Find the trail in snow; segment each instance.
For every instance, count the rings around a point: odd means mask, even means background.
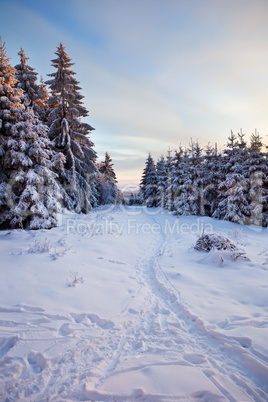
[[[178,327],[176,339],[183,339],[183,342],[187,344],[187,349],[191,346],[191,351],[183,354],[182,358],[191,363],[205,366],[204,372],[207,376],[220,390],[229,400],[245,399],[262,400],[267,398],[267,394],[262,390],[268,391],[268,372],[267,365],[268,359],[264,356],[257,355],[253,353],[245,351],[245,348],[249,348],[251,344],[248,339],[243,337],[235,339],[218,333],[214,330],[208,330],[204,322],[199,318],[190,313],[188,309],[182,304],[179,293],[170,282],[164,272],[159,261],[161,257],[161,251],[164,244],[168,244],[166,237],[162,235],[162,239],[150,258],[142,262],[143,269],[142,272],[150,293],[157,299],[157,310],[155,310],[156,315],[159,313],[159,304],[164,312],[164,315],[173,313],[178,322]],[[241,394],[234,399],[229,391],[237,389],[241,387]],[[167,332],[172,340],[172,334],[167,327]],[[162,313],[160,320],[163,322],[164,318]]]
[[[49,400],[53,401],[68,400],[121,401],[131,400],[160,401],[186,400],[217,401],[264,401],[268,399],[268,359],[264,354],[254,349],[249,338],[241,336],[229,336],[208,325],[204,320],[191,312],[178,290],[165,271],[165,253],[172,243],[173,235],[160,232],[147,234],[126,232],[127,224],[131,216],[119,210],[104,209],[87,219],[87,224],[91,231],[74,236],[85,244],[92,239],[92,228],[106,220],[112,223],[109,233],[98,233],[105,253],[95,249],[95,256],[101,264],[112,266],[120,283],[122,271],[125,279],[120,288],[127,286],[129,297],[122,297],[123,302],[116,314],[103,316],[88,306],[88,310],[64,311],[47,312],[42,306],[35,307],[22,304],[0,308],[1,335],[0,340],[0,400]],[[163,216],[142,214],[136,214],[135,218],[139,224],[162,224]],[[129,249],[125,255],[122,251],[130,241]],[[110,241],[114,252],[105,248]],[[118,227],[124,228],[124,233],[115,232]],[[69,240],[79,247],[69,235]],[[92,253],[88,253],[88,258],[92,258]],[[79,253],[76,259],[82,258]]]

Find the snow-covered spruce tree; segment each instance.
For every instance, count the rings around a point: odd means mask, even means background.
[[[228,190],[230,183],[229,181],[226,181],[227,175],[230,174],[233,164],[233,160],[237,151],[237,138],[231,129],[231,133],[228,138],[227,147],[223,152],[224,155],[221,160],[221,164],[219,169],[221,173],[221,180],[219,180],[217,192],[217,204],[212,215],[215,218],[220,219],[224,219],[227,209],[227,198],[224,191]]]
[[[172,183],[172,179],[173,163],[173,159],[171,154],[171,150],[169,149],[167,153],[165,164],[166,176],[165,190],[164,194],[165,198],[164,203],[165,207],[168,211],[172,211],[173,209],[173,202]]]
[[[2,147],[1,158],[1,185],[0,202],[1,206],[0,223],[0,228],[28,228],[32,229],[49,228],[57,225],[57,212],[60,212],[60,205],[58,201],[60,196],[59,188],[55,179],[56,174],[51,171],[51,159],[53,155],[50,142],[47,136],[46,128],[34,114],[32,108],[27,108],[19,102],[23,90],[16,88],[15,69],[11,67],[3,45],[1,49],[0,70],[0,96],[1,104],[0,108],[1,128],[1,143]]]
[[[45,93],[44,84],[38,85],[37,82],[37,77],[38,75],[32,67],[27,64],[27,60],[30,60],[26,56],[23,47],[18,54],[20,57],[20,63],[15,66],[16,71],[17,87],[23,90],[23,96],[22,100],[26,107],[31,105],[36,115],[37,113],[40,118],[44,117],[45,109]]]
[[[36,107],[35,108],[42,121],[46,123],[47,122],[48,104],[49,95],[48,93],[47,86],[44,82],[43,78],[41,75],[40,82],[40,83],[38,87],[38,93],[35,102]]]
[[[202,168],[203,158],[202,154],[202,150],[199,143],[191,141],[187,150],[184,155],[184,172],[183,185],[180,186],[180,191],[176,195],[176,199],[175,206],[176,210],[179,214],[186,215],[195,215],[204,214],[203,207],[203,178],[204,174]]]
[[[267,174],[263,181],[263,188],[264,192],[263,203],[263,226],[266,227],[268,226],[268,174]],[[268,170],[268,146],[266,146],[265,159],[265,164]]]
[[[174,161],[173,185],[174,203],[174,210],[176,214],[187,215],[191,214],[188,201],[189,194],[192,190],[191,182],[190,163],[190,159],[188,149],[185,149],[180,155],[176,152],[175,157],[179,159]]]
[[[176,214],[181,213],[177,210],[179,209],[180,199],[183,193],[184,187],[183,187],[185,179],[185,175],[187,170],[185,154],[181,146],[180,145],[179,151],[175,150],[175,154],[173,158],[173,165],[171,181],[171,192],[173,195],[173,208]]]
[[[165,208],[165,201],[166,197],[165,194],[166,190],[167,174],[165,161],[164,156],[161,156],[157,162],[156,166],[157,180],[157,185],[158,189],[157,194],[157,206],[160,207]]]
[[[119,191],[117,187],[117,182],[116,175],[114,171],[112,160],[107,151],[105,155],[105,159],[100,165],[99,170],[100,174],[97,178],[97,184],[99,199],[99,205],[106,204],[111,204],[115,203],[119,201],[118,199]]]
[[[148,207],[155,207],[157,206],[158,194],[158,186],[156,170],[155,164],[153,159],[150,153],[149,153],[143,173],[140,185],[140,193],[143,204],[147,206]]]
[[[89,114],[82,102],[83,96],[79,93],[80,89],[78,81],[74,77],[75,73],[70,69],[74,64],[68,56],[62,42],[55,53],[58,57],[52,61],[52,65],[57,71],[47,75],[53,78],[45,83],[51,88],[51,95],[48,101],[50,111],[48,116],[49,136],[57,152],[65,156],[65,160],[58,171],[63,192],[64,204],[68,209],[86,213],[94,206],[97,205],[96,182],[97,167],[95,166],[96,154],[93,148],[93,144],[89,138],[89,132],[95,129],[80,120]]]
[[[26,57],[25,52],[23,48],[17,53],[20,57],[20,63],[15,66],[16,71],[17,87],[22,89],[25,97],[27,100],[27,105],[32,106],[34,105],[34,101],[36,96],[36,94],[38,87],[36,84],[37,80],[37,74],[34,70],[34,68],[30,67],[27,63],[28,58]]]
[[[245,178],[249,183],[249,190],[247,194],[248,200],[250,207],[250,214],[249,223],[256,225],[265,226],[267,225],[266,218],[266,210],[265,205],[267,204],[268,194],[268,189],[264,187],[266,182],[268,179],[268,167],[267,162],[265,155],[262,151],[263,143],[259,134],[256,130],[254,135],[252,133],[250,140],[250,146],[248,149],[247,157],[243,164],[243,169]]]
[[[226,177],[224,181],[220,182],[218,187],[219,193],[219,201],[218,208],[213,212],[213,217],[242,224],[248,224],[250,216],[250,208],[247,194],[249,190],[249,182],[245,177],[245,173],[243,170],[243,166],[247,156],[247,148],[244,139],[244,135],[241,131],[238,135],[239,141],[234,142],[235,137],[232,132],[227,145],[230,149],[224,151],[225,155],[225,173]]]
[[[136,193],[134,193],[132,192],[129,197],[129,199],[127,203],[129,206],[136,205],[141,205],[140,195]]]
[[[61,206],[59,202],[61,198],[60,188],[56,180],[56,175],[52,170],[53,151],[51,151],[51,143],[47,136],[47,128],[38,119],[34,114],[32,108],[28,108],[22,113],[21,120],[11,127],[12,138],[7,142],[7,149],[4,160],[4,169],[7,173],[9,179],[6,190],[9,209],[7,213],[2,216],[2,222],[9,227],[14,228],[19,227],[33,229],[50,228],[57,225],[57,215],[61,210]]]
[[[116,175],[113,167],[114,165],[110,156],[107,151],[105,154],[105,160],[102,162],[101,163],[99,170],[104,176],[108,180],[114,183],[117,183]]]
[[[173,162],[173,158],[171,154],[171,150],[168,150],[166,158],[165,159],[162,155],[157,162],[156,167],[157,180],[158,184],[157,201],[157,206],[167,209],[172,212],[173,208],[173,191],[172,182]]]
[[[24,109],[20,99],[23,95],[22,90],[15,87],[17,81],[15,77],[15,68],[11,67],[10,60],[6,55],[5,42],[0,48],[0,199],[1,217],[7,211],[9,210],[6,198],[6,188],[8,180],[8,172],[4,168],[4,161],[8,140],[12,137],[11,130],[12,126],[21,119],[21,114]]]
[[[205,150],[204,160],[202,166],[202,185],[201,190],[202,192],[203,214],[207,216],[211,216],[217,207],[218,197],[218,186],[221,180],[224,180],[224,175],[221,174],[222,165],[221,162],[222,157],[218,152],[216,143],[214,147],[208,144]]]
[[[250,224],[250,216],[251,214],[248,195],[250,190],[249,183],[246,172],[244,170],[244,164],[248,156],[248,150],[247,145],[244,139],[245,135],[242,130],[237,134],[238,138],[237,147],[234,158],[231,161],[232,164],[231,171],[228,178],[233,182],[232,186],[227,193],[228,197],[227,201],[228,208],[227,215],[224,220],[230,220],[233,222],[243,224],[245,225]]]

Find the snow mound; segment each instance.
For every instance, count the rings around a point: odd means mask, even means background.
[[[239,250],[232,251],[230,250],[223,250],[211,249],[207,255],[199,261],[199,262],[207,265],[212,263],[217,265],[220,267],[224,267],[228,265],[234,261],[243,260],[249,260],[245,255],[244,253]]]

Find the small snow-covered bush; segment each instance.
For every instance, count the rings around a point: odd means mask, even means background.
[[[206,235],[202,234],[198,239],[194,247],[195,250],[209,252],[212,250],[225,251],[229,252],[228,254],[228,258],[233,261],[241,260],[249,260],[246,255],[244,251],[240,249],[226,237],[220,235],[216,233]],[[221,255],[220,258],[223,263],[227,255]]]
[[[84,283],[84,278],[82,277],[78,277],[78,272],[74,273],[71,270],[70,273],[71,280],[67,280],[68,286],[70,287],[74,287],[81,283]]]
[[[264,255],[262,256],[268,257],[268,249],[264,249],[262,250],[257,254],[262,255]],[[266,258],[265,263],[264,261],[263,265],[268,265],[268,258]]]
[[[214,234],[202,234],[198,239],[194,247],[194,249],[195,249],[199,251],[204,251],[208,252],[212,249],[223,250],[237,250],[237,246],[229,239],[216,233],[212,233]]]
[[[43,240],[36,240],[34,244],[33,245],[29,245],[28,253],[46,253],[50,252],[50,256],[51,256],[53,260],[57,260],[57,259],[66,255],[72,247],[67,241],[67,239],[63,237],[58,240],[56,244],[52,245],[49,239],[47,237]]]
[[[46,238],[42,241],[38,241],[36,240],[34,245],[30,246],[28,250],[29,253],[44,253],[50,251],[51,247],[50,240]]]

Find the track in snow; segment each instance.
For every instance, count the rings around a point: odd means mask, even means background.
[[[38,307],[24,306],[0,310],[1,337],[0,342],[0,400],[18,400],[97,400],[141,400],[164,401],[183,400],[183,396],[170,393],[144,394],[144,390],[138,388],[134,393],[121,395],[109,389],[109,383],[130,373],[141,372],[148,373],[169,368],[183,370],[196,370],[196,373],[204,375],[218,393],[207,392],[191,395],[192,400],[264,401],[268,399],[268,377],[267,360],[260,354],[254,353],[247,339],[228,337],[215,331],[207,329],[205,323],[190,312],[181,300],[179,293],[167,278],[161,265],[161,258],[164,247],[169,241],[168,237],[161,233],[145,237],[129,273],[130,280],[135,283],[136,293],[132,295],[114,320],[102,317],[93,313],[88,313],[57,315],[50,314]],[[120,264],[120,244],[118,250],[118,259],[109,261]],[[97,221],[102,220],[105,212],[95,216]],[[120,219],[120,214],[108,213],[116,219]],[[157,222],[157,218],[147,217],[152,223]],[[43,350],[39,352],[39,344],[46,345]]]

